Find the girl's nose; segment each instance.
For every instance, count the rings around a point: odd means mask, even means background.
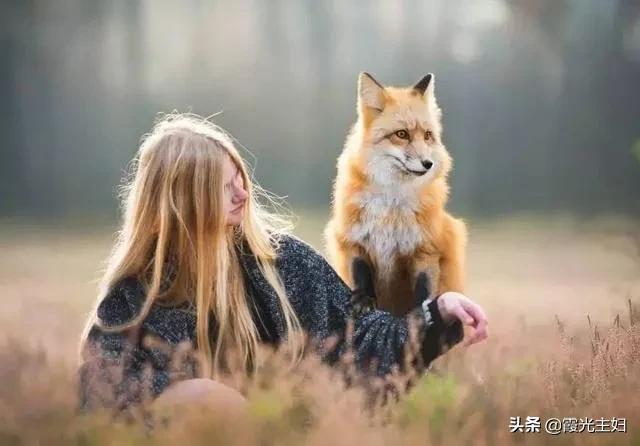
[[[238,204],[241,202],[245,201],[248,197],[248,193],[244,188],[240,187],[236,187],[233,199],[234,204]]]

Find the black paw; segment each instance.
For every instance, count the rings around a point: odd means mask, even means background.
[[[352,291],[351,296],[352,310],[351,308],[351,315],[354,319],[373,310],[375,307],[375,302],[373,298],[367,293],[361,289],[357,289]]]

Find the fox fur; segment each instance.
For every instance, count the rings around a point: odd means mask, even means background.
[[[452,159],[442,141],[442,113],[436,101],[434,74],[428,74],[413,86],[406,88],[384,87],[368,73],[360,73],[358,85],[358,119],[347,138],[337,164],[337,176],[334,184],[332,215],[325,232],[329,260],[338,273],[355,291],[369,295],[379,308],[401,316],[429,297],[435,297],[446,291],[464,291],[467,232],[464,222],[451,216],[445,209],[449,192],[447,177],[452,167]]]

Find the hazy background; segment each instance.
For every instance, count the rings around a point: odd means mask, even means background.
[[[501,215],[515,211],[570,211],[588,217],[603,213],[638,213],[640,201],[640,2],[629,0],[563,0],[517,1],[486,0],[272,1],[246,0],[220,1],[39,1],[1,0],[0,19],[0,216],[25,219],[96,217],[114,221],[117,214],[116,187],[143,134],[149,130],[158,112],[190,111],[206,115],[222,111],[215,119],[254,154],[248,157],[262,186],[287,198],[295,210],[328,207],[336,159],[355,114],[357,73],[367,70],[385,84],[407,85],[429,72],[436,73],[436,92],[444,113],[445,141],[455,159],[451,208],[464,216]]]
[[[244,153],[262,186],[286,198],[299,219],[296,234],[321,249],[336,159],[355,114],[357,75],[365,69],[385,84],[409,85],[430,71],[436,74],[436,92],[444,114],[444,139],[455,160],[450,208],[467,222],[470,232],[465,293],[485,308],[490,324],[488,341],[469,347],[457,347],[435,363],[435,381],[414,396],[413,424],[389,422],[389,430],[372,429],[370,423],[354,423],[356,411],[340,404],[344,397],[313,377],[312,392],[323,397],[313,402],[319,444],[340,444],[350,438],[372,445],[386,442],[450,444],[520,444],[525,438],[507,433],[510,416],[628,417],[631,435],[614,434],[609,444],[640,444],[640,399],[629,398],[640,386],[640,116],[640,0],[408,0],[404,1],[238,0],[218,1],[0,0],[0,444],[119,444],[137,441],[93,441],[75,415],[77,355],[80,332],[98,296],[97,283],[118,227],[117,188],[143,134],[150,129],[159,112],[190,111],[206,115],[222,112],[214,119],[250,150]],[[284,436],[299,417],[281,409],[282,423],[268,418],[265,431]],[[597,436],[569,437],[579,444],[600,444],[610,438]],[[526,444],[547,444],[548,436],[534,433]],[[274,440],[272,444],[311,444],[315,442]],[[438,440],[423,431],[427,428],[445,435]],[[104,438],[120,431],[107,423]],[[82,434],[76,442],[69,438],[74,429]],[[608,337],[613,323],[619,329],[615,337]]]

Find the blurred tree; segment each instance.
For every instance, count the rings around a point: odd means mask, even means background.
[[[159,111],[190,110],[203,114],[225,111],[214,119],[247,146],[261,184],[288,199],[297,208],[328,205],[336,158],[355,115],[357,73],[370,70],[382,83],[406,85],[427,72],[436,72],[438,101],[444,110],[445,141],[456,161],[452,179],[452,205],[458,212],[494,214],[519,210],[569,210],[582,213],[639,211],[640,174],[629,150],[640,137],[636,123],[640,122],[640,3],[632,0],[510,0],[409,0],[362,2],[273,1],[241,0],[213,3],[204,1],[107,3],[94,0],[7,2],[0,5],[0,91],[2,95],[0,130],[6,139],[0,147],[0,215],[69,215],[93,213],[115,215],[115,188],[143,133],[149,129]]]

